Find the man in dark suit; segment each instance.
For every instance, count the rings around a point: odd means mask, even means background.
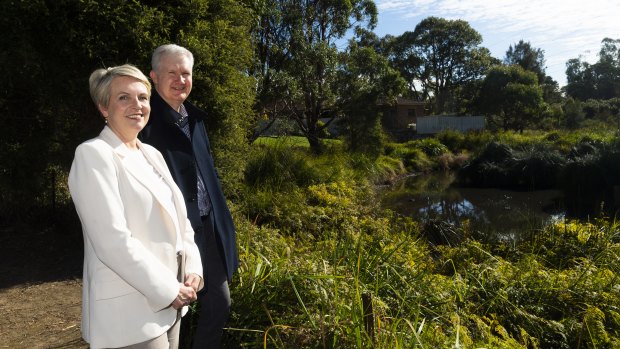
[[[194,59],[190,51],[177,45],[170,44],[157,47],[152,56],[152,69],[150,75],[155,87],[151,99],[151,111],[150,120],[139,136],[142,141],[155,147],[162,153],[175,181],[183,193],[187,208],[188,216],[195,233],[195,241],[199,248],[204,270],[205,287],[198,296],[200,311],[193,343],[193,349],[219,348],[224,325],[228,319],[230,310],[230,294],[228,285],[238,264],[235,230],[230,212],[227,206],[214,165],[209,141],[204,124],[206,113],[187,101],[192,87],[192,71]]]

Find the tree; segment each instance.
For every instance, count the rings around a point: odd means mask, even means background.
[[[589,63],[581,61],[581,58],[575,58],[567,60],[566,67],[567,84],[564,88],[568,96],[569,96],[575,99],[584,101],[595,95],[596,91],[595,83],[592,69]]]
[[[482,41],[481,35],[468,25],[467,21],[457,20],[450,20],[434,17],[428,17],[418,24],[413,33],[407,31],[397,39],[395,45],[395,57],[393,61],[403,76],[408,80],[410,87],[418,82],[423,88],[422,94],[425,99],[434,99],[434,113],[442,113],[452,108],[448,102],[459,98],[455,95],[460,87],[480,79],[491,65],[495,62],[488,49],[479,46]]]
[[[251,68],[250,75],[254,77],[257,84],[255,102],[253,107],[255,128],[249,139],[250,143],[254,141],[277,121],[286,118],[288,114],[288,109],[281,97],[287,93],[286,77],[283,72],[287,58],[285,33],[282,23],[282,9],[278,6],[280,2],[276,0],[263,0],[254,2],[254,12],[256,16],[255,24],[252,28],[252,34],[254,46],[254,63]],[[261,121],[269,121],[265,125],[261,125]]]
[[[545,69],[546,69],[545,65],[544,50],[533,48],[530,43],[520,40],[519,43],[510,46],[504,59],[504,64],[509,65],[519,65],[525,70],[533,72],[536,74],[539,83],[543,82],[546,76]]]
[[[260,61],[256,70],[259,89],[260,103],[255,110],[261,114],[266,110],[269,117],[273,118],[276,111],[285,111],[287,116],[294,120],[314,151],[319,153],[322,147],[319,137],[320,132],[332,122],[320,124],[320,119],[325,117],[331,120],[339,114],[336,93],[336,82],[339,51],[336,46],[336,40],[344,37],[348,30],[364,24],[371,28],[376,24],[377,10],[374,2],[367,0],[346,1],[342,0],[329,1],[265,0],[267,5],[260,7],[262,11],[255,40],[261,44],[258,48]]]
[[[514,65],[512,66],[496,66],[490,69],[482,84],[477,102],[478,110],[493,118],[497,118],[504,130],[512,129],[522,131],[526,126],[531,125],[539,118],[545,106],[542,96],[542,91],[538,84],[536,75],[532,72],[526,71],[519,66]]]
[[[570,59],[566,65],[567,84],[564,89],[568,95],[576,99],[583,101],[590,99],[610,99],[616,97],[620,97],[620,39],[617,39],[603,38],[598,62],[592,64],[582,61],[582,57]]]
[[[569,129],[577,129],[581,124],[585,118],[585,115],[579,101],[573,100],[572,98],[568,98],[564,106],[564,121],[565,126]]]
[[[504,64],[509,65],[520,65],[524,70],[534,72],[538,78],[538,82],[543,91],[543,97],[545,101],[549,103],[556,102],[560,102],[561,96],[559,89],[559,84],[546,74],[546,67],[545,65],[544,50],[532,47],[530,43],[522,40],[513,46],[511,45],[506,53],[504,60]]]
[[[387,48],[386,52],[389,59],[393,66],[397,68],[401,75],[405,80],[407,84],[407,97],[420,101],[429,99],[429,89],[424,89],[421,83],[421,68],[423,64],[423,58],[416,53],[415,38],[414,33],[408,31],[397,37],[389,35],[385,36],[382,41]]]
[[[4,1],[4,15],[0,22],[2,52],[0,56],[0,73],[5,77],[0,99],[0,110],[3,116],[0,124],[5,134],[0,141],[0,201],[12,206],[46,204],[43,200],[52,200],[55,175],[68,168],[77,144],[95,135],[102,122],[88,95],[88,79],[90,72],[96,68],[130,62],[139,65],[152,47],[142,41],[159,15],[134,2],[114,1],[98,4],[93,1],[58,0],[54,1]]]
[[[386,57],[378,53],[372,45],[364,47],[351,40],[348,51],[342,54],[343,63],[339,71],[339,103],[343,112],[343,122],[345,133],[345,138],[349,149],[353,151],[362,152],[372,156],[379,156],[383,149],[383,135],[381,123],[381,114],[379,110],[379,103],[390,103],[405,89],[405,82],[396,70],[391,67]],[[362,43],[369,43],[362,40]]]
[[[150,56],[154,48],[160,44],[172,42],[186,46],[195,52],[196,63],[192,100],[208,109],[211,115],[209,129],[224,185],[239,178],[246,150],[237,144],[248,144],[239,140],[246,136],[245,121],[251,110],[247,104],[252,101],[253,87],[246,71],[252,53],[248,36],[249,10],[240,2],[229,0],[125,1],[58,0],[54,1],[3,1],[4,16],[0,20],[2,50],[0,54],[0,72],[5,78],[0,94],[1,126],[5,134],[0,142],[0,202],[11,203],[11,207],[37,204],[46,199],[53,186],[53,175],[68,170],[76,145],[98,133],[103,123],[88,94],[88,78],[93,69],[127,63],[133,63],[147,73],[150,68]]]
[[[168,5],[169,1],[161,0],[170,8],[167,12],[171,21],[175,18],[183,18],[178,27],[173,29],[166,40],[184,45],[193,52],[196,62],[194,69],[194,87],[190,99],[205,110],[210,117],[205,122],[214,151],[214,156],[224,189],[229,193],[228,197],[234,197],[232,191],[243,178],[248,144],[247,139],[252,123],[253,114],[252,107],[255,96],[255,80],[246,73],[252,64],[253,52],[252,42],[249,36],[252,11],[241,2],[234,0],[186,0],[184,5],[172,4]]]

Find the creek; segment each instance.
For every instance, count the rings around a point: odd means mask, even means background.
[[[467,226],[478,235],[493,239],[515,241],[520,239],[525,232],[531,232],[555,221],[564,219],[566,215],[562,192],[557,190],[517,191],[482,188],[469,188],[459,187],[454,184],[455,173],[434,173],[411,176],[381,190],[381,205],[403,215],[408,216],[423,224],[433,220],[459,227]]]

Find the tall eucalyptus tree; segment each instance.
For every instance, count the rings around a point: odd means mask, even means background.
[[[599,52],[599,60],[595,63],[591,64],[579,58],[570,59],[566,64],[567,85],[565,87],[566,93],[573,98],[584,101],[588,99],[608,99],[620,97],[620,39],[606,38],[602,40],[601,48]]]
[[[546,74],[546,66],[544,54],[544,50],[539,48],[535,48],[528,42],[521,40],[517,43],[509,46],[504,59],[504,64],[509,65],[519,65],[524,69],[535,73],[538,79],[538,82],[542,89],[545,101],[549,103],[556,102],[560,102],[561,96],[559,89],[559,84],[551,77]]]
[[[454,101],[459,99],[459,91],[482,78],[489,67],[498,60],[492,58],[488,49],[480,46],[483,37],[464,20],[450,20],[434,17],[428,17],[420,22],[413,32],[406,32],[396,39],[396,55],[394,61],[403,76],[409,80],[410,87],[418,83],[421,88],[420,92],[423,99],[432,100],[435,114],[453,111],[458,103]]]
[[[345,36],[349,30],[364,26],[372,28],[377,24],[377,10],[373,0],[264,0],[256,7],[261,11],[257,25],[255,36],[258,61],[255,70],[259,83],[258,90],[259,102],[256,106],[257,113],[272,118],[284,114],[295,122],[315,152],[320,152],[323,147],[318,135],[340,112],[337,95],[337,72],[339,51],[336,43]],[[319,121],[323,118],[328,118],[327,124]]]
[[[348,49],[342,56],[342,65],[339,71],[339,98],[343,113],[342,123],[346,142],[350,150],[364,153],[371,156],[379,156],[383,150],[383,131],[381,123],[381,106],[394,103],[395,97],[400,95],[406,90],[406,83],[397,70],[392,67],[386,57],[380,53],[375,45],[379,42],[362,40],[358,43],[351,40]]]

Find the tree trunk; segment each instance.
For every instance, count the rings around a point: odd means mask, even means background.
[[[305,134],[308,141],[311,149],[313,153],[317,154],[321,154],[323,151],[323,145],[319,137],[319,133],[318,124],[320,115],[317,111],[316,113],[306,113],[306,130]],[[319,111],[321,109],[315,108],[313,109]]]
[[[316,154],[321,154],[323,151],[323,144],[318,136],[317,132],[316,127],[311,127],[313,128],[309,128],[308,132],[306,135],[306,139],[307,137],[310,147],[311,151]]]

